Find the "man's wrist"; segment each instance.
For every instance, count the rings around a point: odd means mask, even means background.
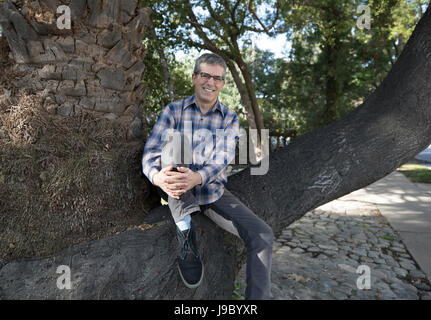
[[[209,178],[207,173],[205,169],[203,168],[197,171],[197,172],[200,176],[201,185],[203,185],[207,183]]]
[[[155,172],[152,176],[152,179],[153,185],[158,186],[157,181],[156,179],[159,172]]]
[[[197,172],[194,172],[195,180],[195,185],[201,185],[202,183],[202,179],[201,175]]]

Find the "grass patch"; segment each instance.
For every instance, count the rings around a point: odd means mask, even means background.
[[[409,180],[413,182],[424,183],[431,183],[431,170],[427,167],[420,164],[409,163],[405,164],[399,168],[397,170],[405,175]]]
[[[387,235],[379,236],[382,237],[380,238],[391,241],[395,240],[395,238],[391,236]]]

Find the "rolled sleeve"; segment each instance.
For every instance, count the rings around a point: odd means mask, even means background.
[[[209,181],[212,175],[210,174],[208,166],[206,167],[204,167],[204,168],[197,171],[201,176],[202,180],[201,186],[203,186],[209,183]]]
[[[147,178],[148,176],[148,178],[153,185],[154,183],[153,178],[155,174],[159,173],[161,171],[158,168],[152,167],[149,172]]]

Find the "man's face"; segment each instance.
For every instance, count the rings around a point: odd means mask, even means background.
[[[195,87],[195,92],[197,101],[207,104],[215,104],[217,100],[219,94],[223,88],[225,83],[224,81],[216,80],[212,77],[208,79],[208,75],[214,76],[222,78],[224,70],[222,66],[218,65],[213,65],[205,63],[200,63],[200,74],[192,74],[192,82]]]

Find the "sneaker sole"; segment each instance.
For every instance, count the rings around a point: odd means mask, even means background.
[[[191,289],[197,288],[201,283],[203,279],[204,275],[204,266],[202,266],[202,272],[200,280],[195,284],[191,284],[186,281],[183,276],[179,267],[180,266],[177,266],[180,276],[185,286]]]

